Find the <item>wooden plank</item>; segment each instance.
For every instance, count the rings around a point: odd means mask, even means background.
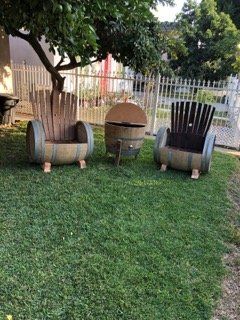
[[[60,108],[60,140],[63,141],[65,140],[65,113],[66,109],[65,102],[66,97],[65,92],[63,92],[61,93]]]
[[[54,139],[53,122],[52,112],[51,103],[51,97],[50,90],[46,90],[45,92],[46,108],[47,121],[48,125],[49,135],[49,140],[53,141]]]
[[[189,119],[187,128],[187,132],[191,132],[192,134],[194,125],[196,113],[196,102],[193,102],[191,105]]]
[[[209,105],[205,104],[204,103],[203,108],[200,121],[199,123],[198,132],[199,135],[203,135],[204,129],[204,123],[206,116],[207,112],[207,108],[208,106]]]
[[[59,105],[59,93],[57,90],[53,90],[52,104],[53,122],[54,140],[59,141],[60,139],[60,122]]]
[[[47,107],[45,98],[43,89],[42,91],[41,89],[39,92],[39,99],[40,103],[41,113],[42,122],[46,137],[46,140],[49,140],[50,137],[48,125],[47,113],[46,111]]]
[[[193,129],[193,133],[197,134],[199,126],[201,115],[202,108],[202,104],[200,102],[197,107],[197,111],[194,124]]]
[[[180,104],[180,108],[179,119],[178,132],[181,132],[182,134],[183,128],[183,119],[184,107],[184,103],[183,100]]]
[[[70,118],[70,108],[71,98],[71,94],[69,93],[67,93],[65,103],[65,114],[64,131],[64,140],[68,141],[69,140],[70,140],[69,128]]]
[[[211,112],[209,117],[208,122],[205,129],[204,136],[206,136],[210,128],[213,118],[214,113],[215,111],[215,107],[212,107]]]
[[[186,102],[184,114],[183,126],[182,130],[183,134],[185,132],[187,132],[188,123],[188,119],[189,113],[190,103],[188,102]]]
[[[207,131],[206,130],[210,116],[211,109],[211,105],[208,105],[207,107],[206,116],[203,123],[203,128],[202,135],[205,135],[203,134]]]
[[[35,91],[35,99],[36,107],[37,119],[41,121],[42,121],[41,116],[40,104],[39,97],[39,92],[37,91]]]
[[[75,114],[74,111],[75,95],[71,94],[69,113],[69,134],[70,140],[74,140],[75,136],[75,126],[76,122],[74,118]]]
[[[30,99],[31,104],[32,102],[32,107],[33,111],[34,119],[38,119],[38,117],[37,106],[34,92],[32,90],[32,93],[31,91],[29,95]]]

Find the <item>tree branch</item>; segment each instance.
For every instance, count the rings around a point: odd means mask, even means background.
[[[42,47],[38,41],[31,33],[25,34],[16,29],[15,29],[10,33],[15,36],[19,37],[23,39],[29,43],[35,51],[43,64],[47,70],[52,76],[52,78],[58,82],[57,88],[61,91],[62,91],[65,77],[62,77],[58,71],[56,67],[53,66],[47,57]]]
[[[59,65],[59,63],[56,67],[57,70],[60,71],[73,69],[78,67],[82,67],[82,63],[81,62],[77,62],[75,57],[69,57],[70,61],[69,63],[64,65]],[[93,62],[98,62],[99,60],[98,58],[90,62],[90,64],[95,63]]]

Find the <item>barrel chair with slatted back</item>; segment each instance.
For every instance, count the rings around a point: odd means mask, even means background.
[[[166,171],[167,167],[188,171],[192,171],[192,179],[198,179],[200,172],[209,172],[210,170],[212,154],[214,147],[216,137],[215,134],[208,132],[211,125],[215,109],[213,106],[196,102],[181,101],[172,104],[171,113],[171,129],[166,127],[160,127],[157,133],[154,148],[154,159],[157,164],[161,166],[161,171]]]
[[[55,91],[51,95],[49,90],[41,90],[31,94],[31,101],[33,106],[34,120],[28,122],[26,138],[28,155],[30,162],[42,164],[44,172],[51,172],[51,165],[71,164],[75,162],[78,163],[80,168],[85,168],[86,164],[85,160],[92,154],[94,145],[93,134],[91,127],[88,123],[81,121],[76,121],[77,115],[77,97],[72,94],[63,92],[59,94],[59,92]]]

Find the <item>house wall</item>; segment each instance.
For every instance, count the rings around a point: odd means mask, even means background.
[[[20,64],[24,62],[28,65],[43,66],[43,64],[34,50],[29,44],[28,42],[20,38],[11,36],[9,37],[10,47],[10,54],[11,60],[15,63]],[[53,53],[49,52],[49,46],[43,38],[40,43],[47,56],[49,60],[52,64],[55,62]]]
[[[2,27],[0,27],[0,93],[12,93],[13,89],[12,82],[12,74],[10,64],[10,56],[9,43],[9,39],[7,35],[5,33]]]

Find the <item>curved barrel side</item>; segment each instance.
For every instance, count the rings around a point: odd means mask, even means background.
[[[44,162],[45,160],[45,138],[46,140],[44,129],[41,121],[37,120],[33,120],[28,122],[27,129],[26,137],[27,151],[30,163],[31,162],[40,163],[40,164]]]
[[[160,163],[160,148],[165,147],[167,143],[168,131],[170,130],[166,127],[160,127],[160,128],[157,133],[155,141],[154,146],[153,152],[154,160],[156,163]]]
[[[77,140],[80,143],[87,143],[87,150],[85,158],[86,159],[93,153],[94,147],[94,140],[93,131],[91,125],[87,123],[82,121],[78,121],[76,124]]]
[[[212,133],[208,133],[206,137],[203,150],[202,157],[201,171],[204,172],[209,172],[211,167],[211,163],[212,155],[214,148],[216,137],[216,135]]]

